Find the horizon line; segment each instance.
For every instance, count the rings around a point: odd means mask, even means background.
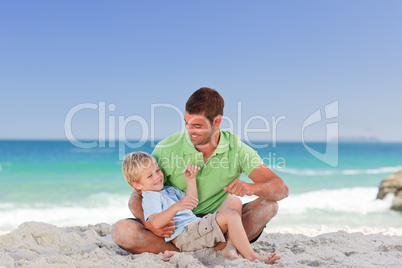
[[[9,141],[51,141],[68,142],[73,143],[67,139],[55,138],[0,138],[0,141],[4,142]],[[377,139],[373,140],[367,139],[350,139],[352,140],[340,138],[337,142],[340,143],[402,143],[402,141],[386,141]],[[84,138],[78,140],[84,142],[103,142],[108,143],[113,142],[117,143],[121,142],[142,141],[139,139],[134,139],[121,140],[117,139],[113,140],[105,140],[93,139]],[[274,143],[303,143],[301,140],[278,140]],[[328,141],[322,140],[309,140],[304,143],[325,143]],[[266,142],[273,143],[271,140],[256,139],[254,140],[249,140],[249,142]],[[148,139],[144,142],[160,141],[164,138],[160,139],[153,139],[155,140]],[[336,141],[331,140],[327,143],[335,143]],[[248,143],[246,140],[241,139],[242,142]]]

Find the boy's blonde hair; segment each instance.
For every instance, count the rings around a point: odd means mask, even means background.
[[[149,168],[152,164],[157,165],[157,162],[155,158],[148,154],[144,152],[133,152],[126,156],[125,160],[123,161],[122,168],[123,174],[125,178],[129,185],[133,187],[137,192],[137,193],[141,194],[141,191],[137,189],[133,186],[133,183],[139,183],[141,178],[141,174],[142,172],[145,168]]]

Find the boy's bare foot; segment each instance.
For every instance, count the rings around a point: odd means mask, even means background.
[[[276,253],[273,253],[268,256],[266,257],[263,257],[262,261],[267,264],[273,264],[282,257],[278,256],[276,256]]]
[[[222,251],[222,253],[225,257],[233,259],[240,259],[240,256],[237,250],[231,241],[230,240],[227,244],[227,245]]]
[[[173,255],[176,255],[174,254],[178,252],[172,251],[168,251],[167,249],[164,253],[163,259],[162,260],[166,262],[168,262]]]

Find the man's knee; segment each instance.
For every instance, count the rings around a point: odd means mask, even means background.
[[[262,221],[265,217],[268,221],[271,219],[277,214],[278,210],[278,203],[275,201],[270,201],[263,199],[259,198],[249,203],[243,210],[243,215],[247,215],[250,213],[254,215],[260,215],[256,218],[260,218]]]
[[[132,251],[135,246],[136,236],[134,235],[139,234],[139,229],[144,228],[141,224],[133,220],[127,219],[125,220],[121,220],[114,224],[111,235],[113,240],[116,244],[122,248],[127,250]]]
[[[279,207],[277,202],[275,201],[269,201],[265,200],[260,203],[264,206],[265,210],[266,208],[267,213],[271,218],[275,216],[277,214]]]

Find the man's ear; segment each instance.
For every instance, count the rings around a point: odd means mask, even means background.
[[[222,115],[217,115],[214,120],[213,124],[215,127],[219,127],[219,126],[222,121]]]

